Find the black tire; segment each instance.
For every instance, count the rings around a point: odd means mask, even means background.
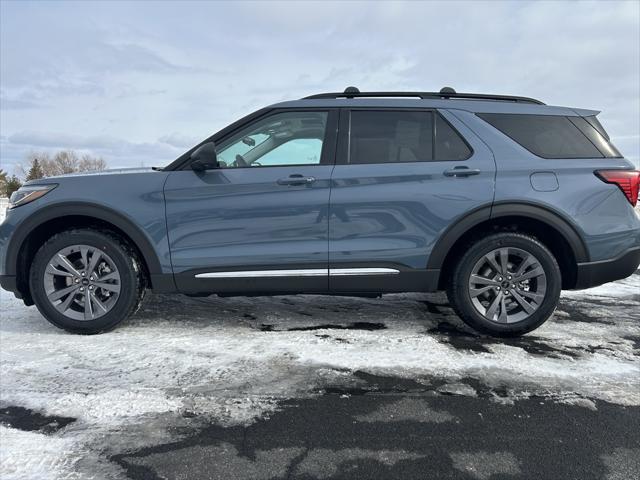
[[[490,235],[472,242],[463,251],[465,252],[453,267],[447,286],[447,295],[450,303],[457,315],[467,324],[478,331],[501,337],[512,337],[521,335],[536,329],[552,316],[558,304],[562,283],[561,272],[555,258],[546,246],[530,235],[504,232]],[[490,320],[480,312],[473,302],[470,283],[471,276],[475,267],[485,256],[500,248],[509,248],[528,253],[537,259],[545,274],[545,291],[543,299],[536,305],[537,309],[529,314],[522,309],[521,315],[530,315],[521,320],[510,323],[499,323],[495,320]],[[511,293],[510,302],[514,302],[512,288],[507,294]],[[503,288],[503,293],[508,291]]]
[[[31,265],[29,278],[30,290],[35,304],[42,315],[52,324],[71,333],[84,334],[95,334],[111,330],[138,309],[144,296],[146,285],[140,261],[135,251],[122,238],[111,232],[84,228],[65,231],[54,235],[43,244],[37,252]],[[84,245],[98,249],[108,255],[115,265],[119,274],[120,290],[109,311],[98,318],[86,320],[73,319],[57,310],[47,296],[45,288],[45,271],[53,257],[63,249],[78,245]]]

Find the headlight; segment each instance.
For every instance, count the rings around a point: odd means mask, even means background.
[[[27,204],[43,196],[55,188],[58,184],[50,184],[46,185],[30,185],[21,187],[10,196],[8,209],[10,209]]]

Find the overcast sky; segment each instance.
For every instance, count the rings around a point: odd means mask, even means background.
[[[0,154],[1,168],[9,171],[31,151],[71,148],[102,155],[111,167],[167,164],[193,144],[240,117],[270,103],[355,85],[362,90],[438,90],[446,84],[460,91],[511,94],[541,98],[545,103],[603,110],[599,117],[624,155],[637,161],[640,155],[640,1],[619,2],[487,2],[329,3],[81,2],[1,2]]]

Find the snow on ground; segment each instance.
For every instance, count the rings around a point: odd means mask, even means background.
[[[9,202],[8,198],[0,197],[0,222],[1,224],[4,220],[6,215],[6,210],[8,206]]]
[[[523,339],[502,340],[476,335],[455,317],[441,294],[402,294],[373,299],[308,296],[261,298],[190,298],[178,296],[149,296],[140,312],[113,332],[95,336],[70,335],[48,324],[33,306],[28,308],[5,291],[0,294],[0,407],[19,406],[47,414],[78,419],[51,435],[2,427],[0,431],[0,465],[3,478],[74,478],[78,471],[91,472],[99,478],[120,476],[119,468],[106,460],[108,454],[169,441],[206,422],[228,425],[248,423],[274,411],[282,400],[319,394],[323,388],[337,385],[358,387],[355,371],[414,379],[425,384],[445,380],[448,391],[473,396],[480,384],[498,401],[511,402],[534,395],[595,409],[592,399],[626,405],[640,405],[640,276],[638,272],[627,280],[581,292],[565,292],[555,318]]]

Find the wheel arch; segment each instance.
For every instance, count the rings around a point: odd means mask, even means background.
[[[468,214],[446,230],[436,244],[428,260],[427,269],[440,270],[439,289],[443,288],[451,269],[452,264],[466,244],[475,237],[498,231],[515,231],[532,234],[541,240],[553,253],[560,265],[563,276],[563,288],[573,288],[576,281],[577,263],[589,261],[588,249],[582,239],[577,226],[567,217],[543,205],[515,202],[501,202],[482,207]]]
[[[31,260],[40,246],[54,234],[70,228],[87,227],[99,227],[109,229],[120,236],[138,251],[142,261],[149,285],[153,286],[154,277],[161,278],[162,270],[159,258],[151,242],[146,235],[134,222],[123,215],[107,207],[93,204],[72,202],[53,205],[39,210],[24,220],[15,231],[7,247],[6,258],[6,269],[7,275],[15,275],[17,287],[26,302],[31,301],[27,278]]]

